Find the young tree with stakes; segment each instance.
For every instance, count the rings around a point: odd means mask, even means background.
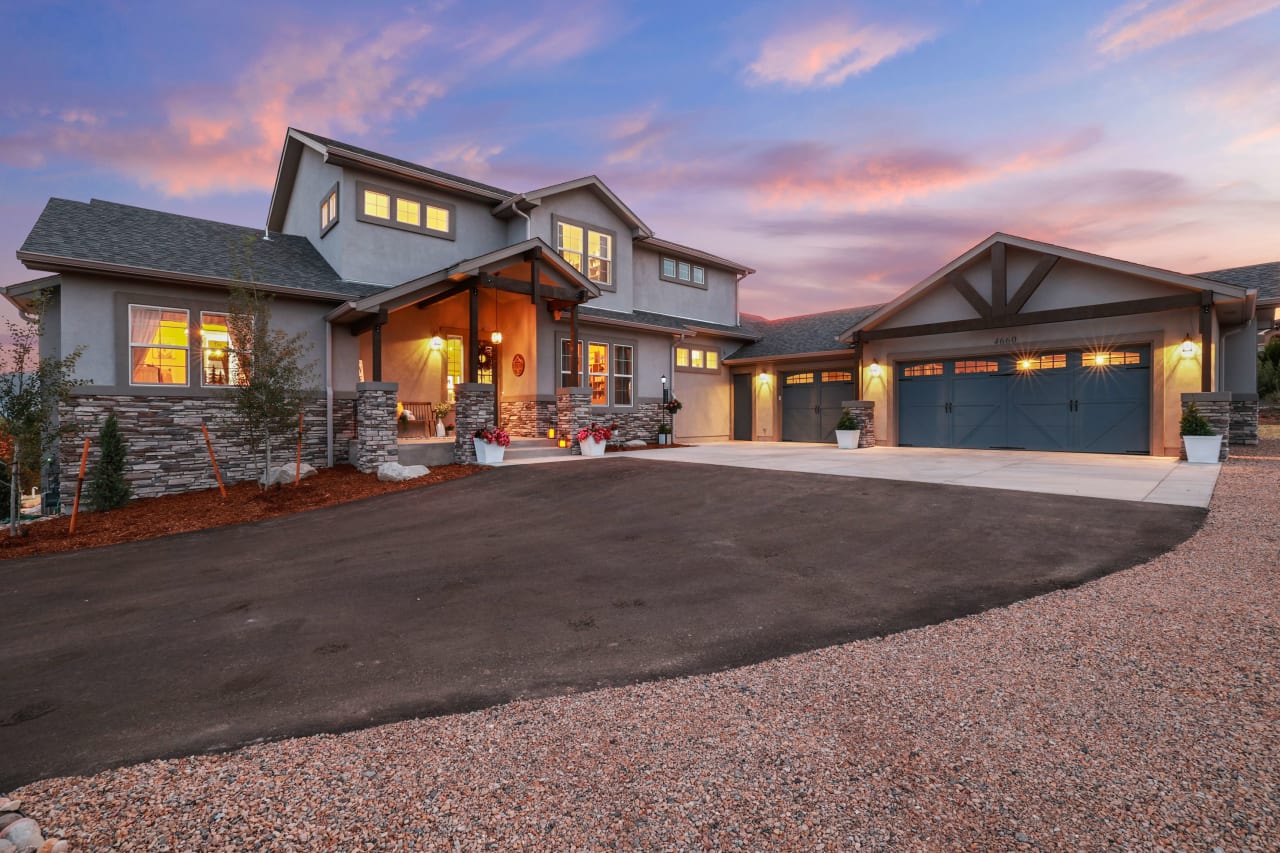
[[[93,511],[104,512],[124,506],[130,498],[130,486],[124,475],[127,456],[127,446],[121,433],[116,415],[113,411],[107,417],[99,433],[98,443],[100,454],[91,471],[87,506]]]
[[[236,417],[255,457],[261,460],[263,474],[261,480],[264,490],[270,482],[272,441],[297,429],[298,417],[308,396],[307,382],[311,364],[302,361],[311,347],[302,334],[289,335],[271,327],[271,299],[250,288],[234,288],[231,293],[228,323],[232,347],[239,360],[239,382],[233,386]]]
[[[8,456],[4,461],[9,470],[9,528],[11,538],[20,535],[20,500],[22,471],[38,471],[43,456],[54,447],[68,428],[58,424],[58,407],[69,399],[72,388],[87,383],[74,377],[75,367],[85,348],[79,346],[65,356],[41,356],[39,344],[44,331],[44,319],[49,306],[48,293],[40,292],[33,296],[29,309],[20,320],[5,319],[9,342],[0,349],[0,428],[11,440]]]

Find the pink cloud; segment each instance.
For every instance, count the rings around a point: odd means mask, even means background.
[[[1149,0],[1139,0],[1121,7],[1094,32],[1099,52],[1116,58],[1160,46],[1195,34],[1220,30],[1280,7],[1280,0],[1181,0],[1155,5]]]
[[[767,39],[761,46],[759,54],[747,69],[749,81],[758,84],[777,83],[801,87],[829,87],[839,85],[849,78],[866,72],[900,53],[910,50],[933,36],[931,31],[906,27],[890,27],[872,24],[858,26],[851,22],[838,20],[817,22],[805,28],[783,33]]]

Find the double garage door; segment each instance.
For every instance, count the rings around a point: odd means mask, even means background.
[[[906,446],[1009,449],[1144,454],[1150,451],[1151,348],[1128,347],[1120,349],[1045,352],[1030,356],[995,356],[902,363],[897,366],[898,444]]]
[[[781,376],[782,418],[781,436],[784,441],[835,442],[835,427],[841,416],[843,403],[854,399],[853,375],[851,371],[829,370],[815,370],[787,373]]]

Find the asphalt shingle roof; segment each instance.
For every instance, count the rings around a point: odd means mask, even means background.
[[[1280,298],[1280,261],[1199,273],[1194,275],[1223,283],[1258,289],[1258,300],[1271,300]]]
[[[382,289],[377,286],[343,281],[305,237],[277,234],[263,241],[262,230],[97,200],[88,203],[54,198],[49,201],[19,251],[79,260],[125,265],[177,274],[199,275],[325,293],[341,298],[360,297]]]
[[[639,310],[623,312],[584,306],[579,308],[579,315],[585,318],[593,318],[639,323],[671,329],[673,331],[688,331],[692,329],[703,329],[713,331],[720,331],[733,336],[749,335],[756,334],[745,324],[735,326],[706,322]]]
[[[729,359],[754,359],[796,355],[845,349],[849,346],[836,340],[839,335],[880,308],[880,305],[871,305],[772,320],[758,319],[753,330],[761,339],[743,347],[731,355]]]
[[[295,128],[296,131],[323,145],[352,152],[367,157],[378,160],[427,175],[476,188],[487,192],[496,193],[509,197],[516,195],[511,191],[489,185],[460,176],[434,169],[413,162],[390,156],[344,142]]]

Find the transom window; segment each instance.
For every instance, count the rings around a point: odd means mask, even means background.
[[[790,385],[813,384],[815,380],[813,372],[806,372],[804,373],[793,373],[786,376],[783,384]]]
[[[556,223],[556,249],[568,262],[594,282],[606,285],[612,285],[612,267],[614,240],[613,233],[558,219]]]
[[[336,183],[326,195],[320,206],[320,214],[321,236],[338,221],[338,187]]]
[[[675,363],[677,369],[695,372],[718,372],[720,367],[720,353],[718,349],[699,346],[682,345],[675,348]]]
[[[561,363],[560,370],[562,386],[581,385],[584,375],[592,393],[591,405],[596,406],[630,407],[634,405],[634,348],[630,345],[592,341],[586,344],[587,357],[585,362],[581,359],[584,343],[578,340],[579,374],[575,379],[572,373],[572,345],[570,340],[564,338],[561,342]]]
[[[233,331],[227,313],[201,312],[201,385],[206,386],[221,386],[247,384],[249,378],[246,366],[242,362],[247,351],[233,340]]]
[[[185,310],[141,305],[129,305],[131,374],[130,381],[132,385],[188,385],[189,331],[189,312]]]
[[[1020,358],[1017,363],[1019,369],[1025,371],[1063,368],[1067,367],[1067,357],[1065,353],[1048,354],[1030,357]]]
[[[1085,353],[1082,357],[1082,363],[1086,366],[1108,366],[1141,364],[1141,353],[1137,352],[1121,351],[1123,352],[1103,352]]]
[[[822,383],[841,382],[852,382],[852,373],[847,371],[824,371],[820,374]]]
[[[943,364],[939,362],[912,364],[904,368],[903,375],[906,377],[938,376],[943,374],[944,370]]]
[[[956,374],[974,374],[997,373],[1000,369],[999,362],[994,360],[959,360],[954,363],[954,369]]]
[[[704,266],[664,256],[661,260],[661,278],[669,281],[700,286],[706,286],[706,271]]]
[[[361,221],[448,239],[455,238],[454,218],[456,209],[454,205],[410,193],[357,182],[360,202],[357,218]]]

